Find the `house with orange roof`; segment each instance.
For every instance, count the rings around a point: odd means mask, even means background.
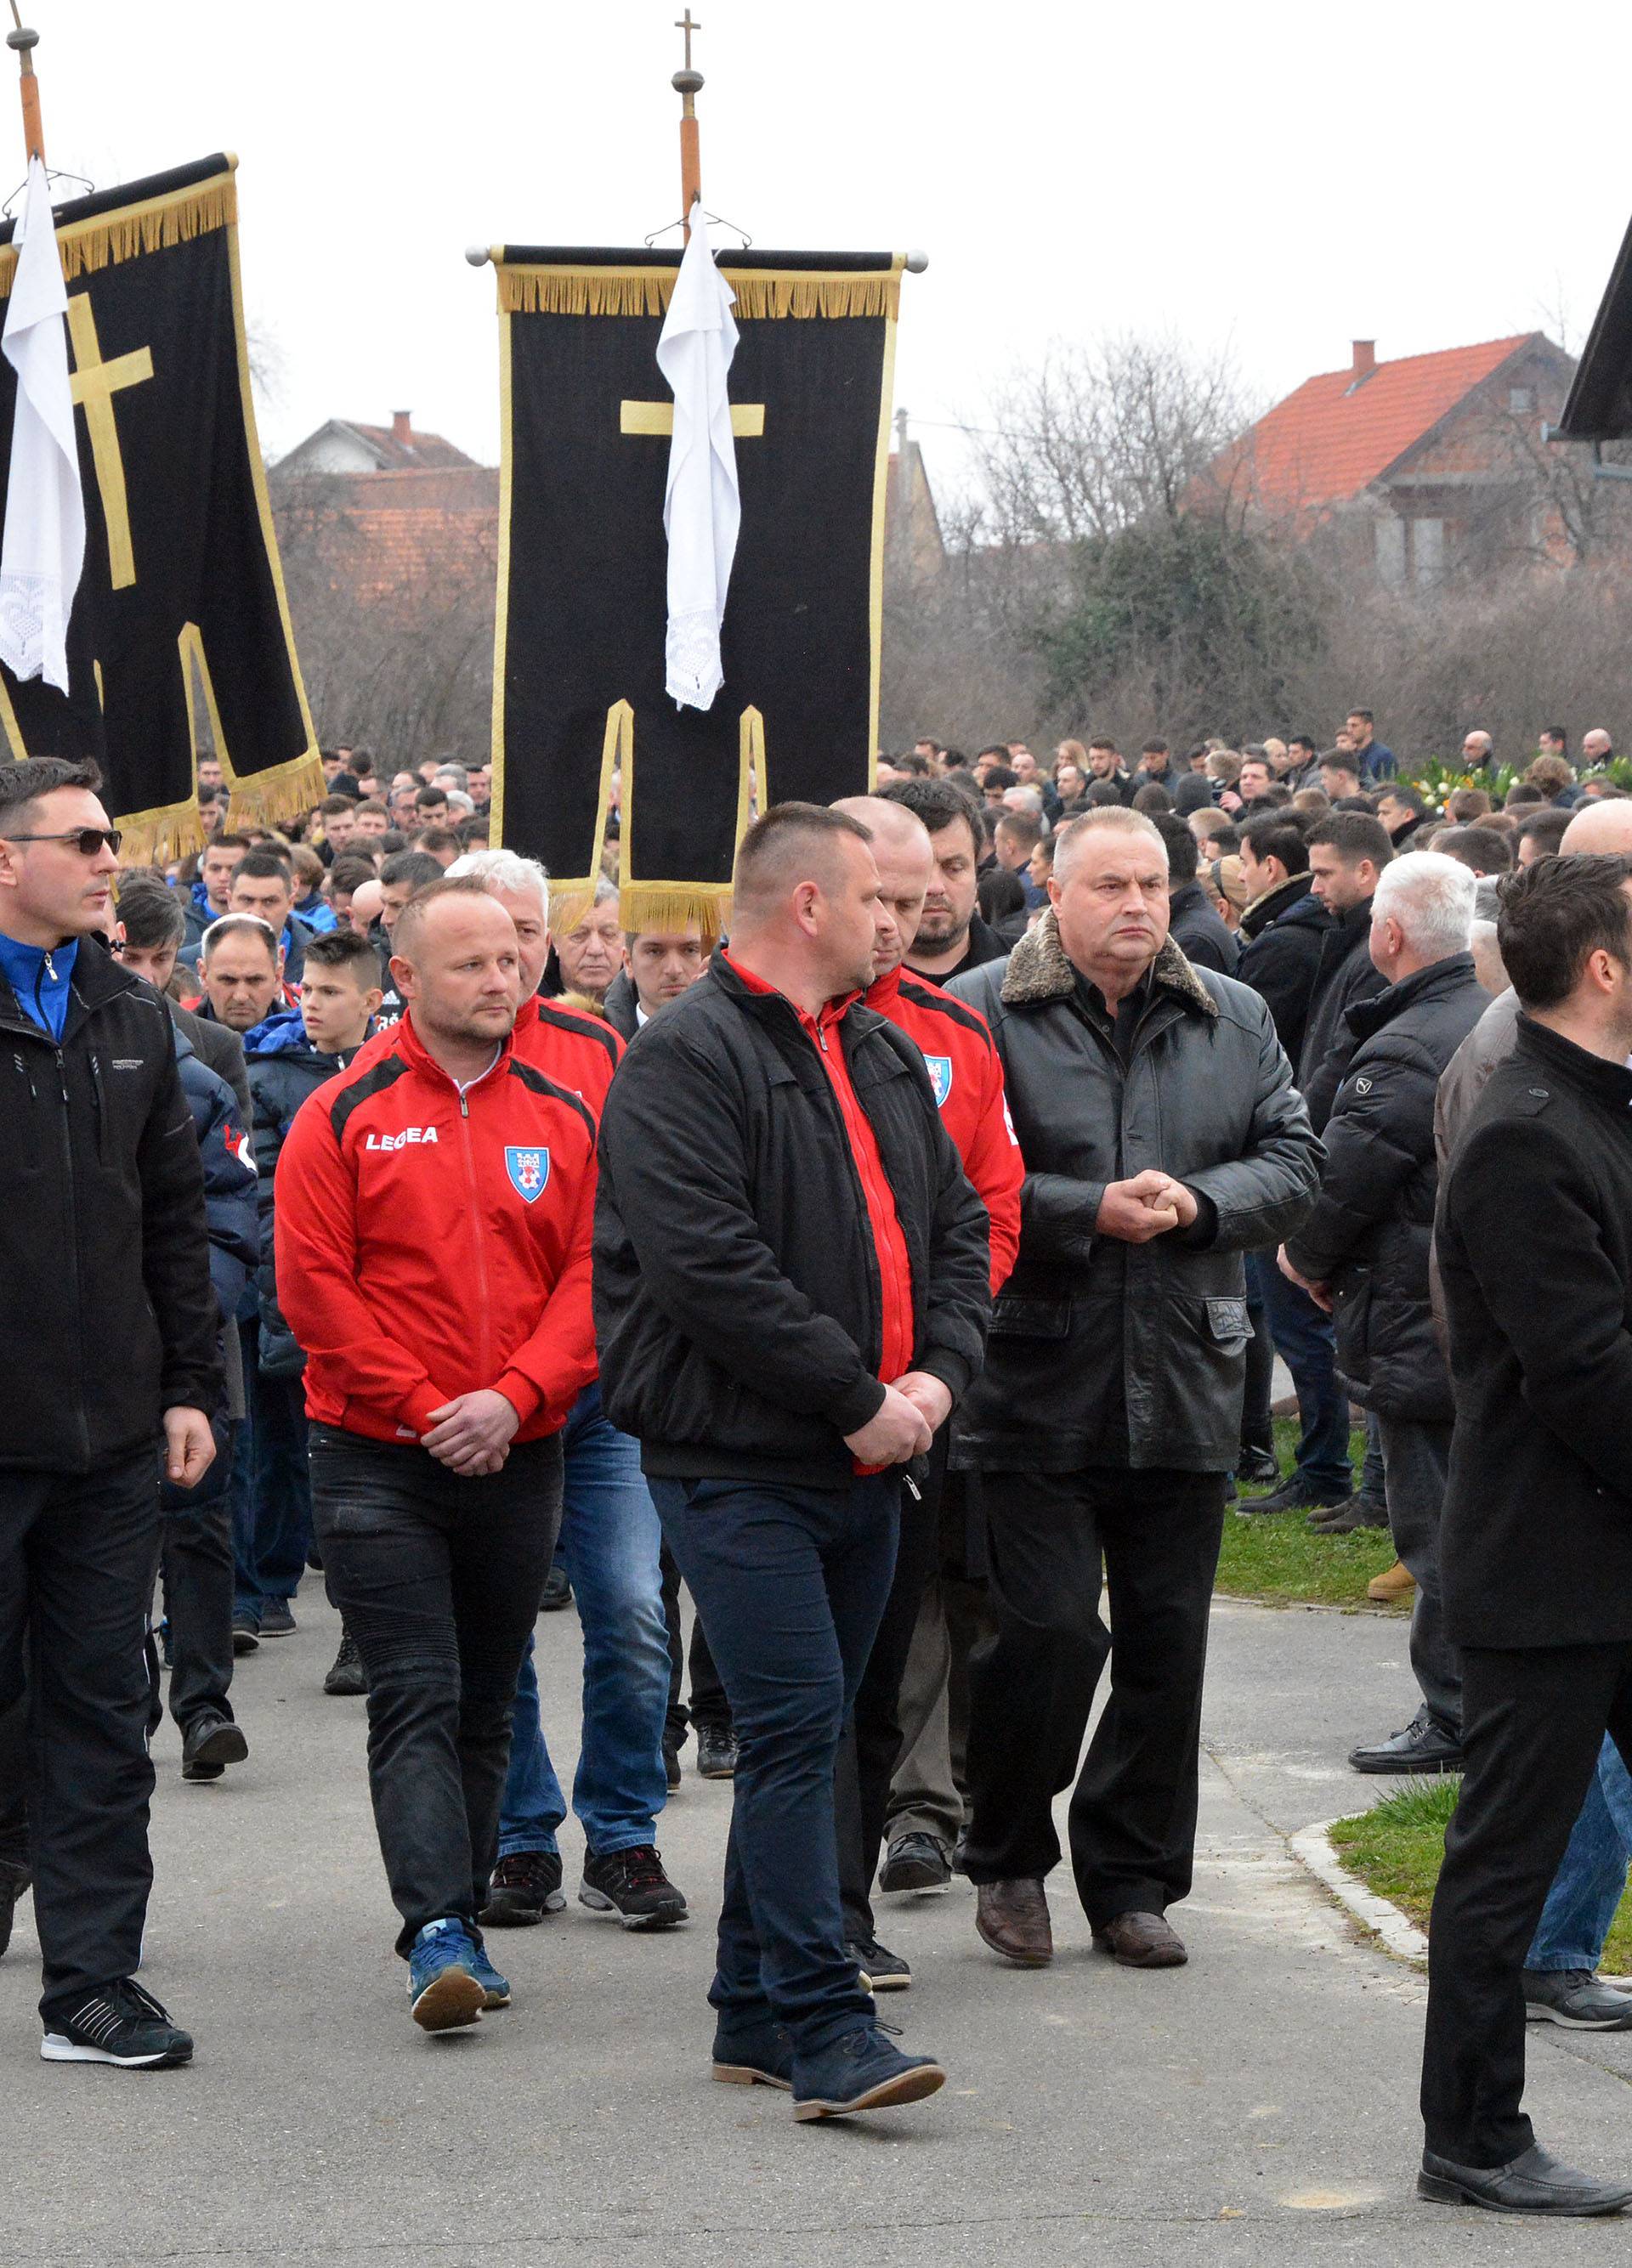
[[[1380,361],[1373,340],[1355,340],[1348,367],[1311,377],[1257,422],[1212,468],[1211,483],[1259,520],[1280,524],[1304,541],[1322,531],[1339,533],[1389,585],[1436,584],[1452,572],[1517,553],[1558,557],[1565,537],[1549,494],[1543,427],[1558,417],[1575,369],[1573,358],[1537,330],[1480,344]]]

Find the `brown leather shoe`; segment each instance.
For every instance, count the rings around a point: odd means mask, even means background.
[[[1144,1969],[1175,1967],[1187,1962],[1187,1953],[1181,1940],[1160,1914],[1126,1911],[1114,1918],[1104,1929],[1094,1932],[1095,1944],[1124,1965]]]
[[[976,1928],[982,1940],[992,1949],[1015,1964],[1034,1969],[1050,1963],[1053,1951],[1049,1913],[1042,1881],[1038,1878],[1016,1878],[977,1886]]]

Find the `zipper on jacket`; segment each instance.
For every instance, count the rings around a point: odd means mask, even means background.
[[[461,1091],[459,1097],[462,1137],[469,1190],[477,1285],[482,1317],[482,1377],[488,1378],[492,1369],[491,1294],[482,1225],[482,1195],[477,1180],[469,1121],[468,1092]]]
[[[84,1324],[84,1303],[77,1205],[75,1195],[76,1174],[71,1128],[71,1105],[63,1053],[60,1045],[54,1049],[62,1104],[61,1142],[64,1175],[64,1199],[68,1216],[70,1258],[76,1318],[76,1342],[84,1353],[88,1354]],[[90,1463],[92,1451],[85,1397],[83,1386],[77,1398],[76,1415],[82,1452],[87,1467]]]
[[[88,1057],[92,1079],[92,1105],[97,1130],[97,1147],[100,1160],[105,1165],[110,1163],[107,1112],[99,1058],[92,1049]]]

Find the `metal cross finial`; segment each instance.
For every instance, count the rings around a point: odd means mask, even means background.
[[[689,73],[692,68],[691,38],[693,32],[702,29],[701,22],[692,20],[688,4],[683,19],[677,19],[674,26],[682,30],[684,36],[684,68]]]

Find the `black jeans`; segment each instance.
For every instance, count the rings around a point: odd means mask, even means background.
[[[669,1697],[666,1723],[666,1740],[676,1746],[683,1742],[690,1726],[731,1733],[730,1707],[708,1644],[700,1613],[695,1613],[689,1649],[684,1645],[679,1602],[682,1573],[665,1543],[660,1556],[661,1597],[667,1624],[670,1672]],[[690,1707],[681,1699],[683,1675],[690,1672]]]
[[[1123,1911],[1162,1911],[1190,1889],[1198,1793],[1199,1733],[1211,1594],[1222,1534],[1224,1475],[1099,1468],[1070,1474],[990,1472],[978,1476],[986,1516],[994,1636],[971,1659],[968,1769],[973,1814],[966,1849],[967,1874],[977,1884],[1047,1874],[1061,1856],[1050,1811],[1053,1796],[1076,1778],[1068,1819],[1077,1891],[1092,1926],[1101,1930]],[[1098,1678],[1109,1658],[1111,1691],[1079,1773],[1077,1765]],[[1102,1553],[1115,1640],[1099,1616]]]
[[[1532,2146],[1534,2132],[1523,2110],[1525,2022],[1521,1972],[1546,1897],[1591,1784],[1606,1730],[1632,1765],[1632,1643],[1595,1646],[1461,1650],[1464,1775],[1431,1911],[1429,1998],[1421,2097],[1428,2148],[1456,2163],[1484,2169],[1505,2164]]]
[[[222,1418],[214,1424],[218,1456],[196,1490],[190,1491],[165,1484],[161,1492],[163,1520],[160,1569],[172,1667],[168,1698],[172,1717],[183,1734],[198,1715],[209,1713],[233,1719],[228,1695],[234,1666],[232,1631],[234,1585],[232,1476],[236,1426]]]
[[[87,1996],[137,1970],[151,1875],[147,1830],[154,1774],[147,1752],[148,1707],[147,1619],[160,1544],[159,1455],[153,1447],[85,1476],[24,1470],[0,1471],[0,1721],[14,1710],[25,1686],[25,1644],[33,1637],[28,1671],[26,1786],[36,1921],[45,1968],[41,2014],[48,2022],[71,2014]],[[0,1792],[0,1812],[18,1820],[14,1789]]]
[[[790,2029],[797,2051],[809,2054],[871,2020],[872,2007],[844,1950],[833,1810],[833,1769],[842,1726],[856,1693],[890,1587],[896,1549],[900,1480],[893,1472],[827,1489],[749,1481],[650,1479],[665,1536],[710,1631],[740,1742],[712,2002],[727,2029],[763,2022],[772,2013]]]
[[[840,1885],[846,1936],[855,1941],[872,1938],[875,1926],[870,1896],[889,1809],[890,1781],[902,1751],[901,1687],[923,1597],[941,1555],[941,1484],[944,1481],[949,1438],[944,1427],[932,1448],[923,1480],[903,1487],[899,1539],[893,1580],[850,1719],[841,1740],[835,1775],[835,1808]]]
[[[368,1676],[368,1764],[371,1795],[391,1895],[402,1920],[396,1949],[405,1955],[420,1929],[435,1919],[456,1917],[476,1933],[495,1858],[510,1746],[512,1706],[524,1647],[534,1625],[561,1517],[562,1454],[559,1436],[513,1446],[498,1474],[459,1477],[416,1445],[398,1447],[314,1425],[310,1439],[315,1525],[329,1594],[355,1640]]]

